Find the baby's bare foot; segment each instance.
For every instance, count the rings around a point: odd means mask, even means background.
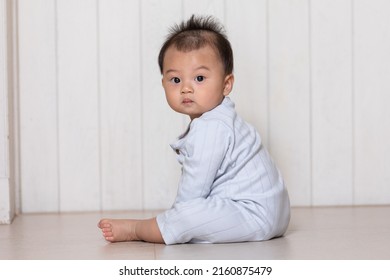
[[[135,229],[138,220],[126,219],[103,219],[99,222],[98,226],[102,231],[103,235],[106,240],[110,242],[131,241],[139,240],[136,234]]]

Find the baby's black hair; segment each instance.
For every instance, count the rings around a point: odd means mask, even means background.
[[[160,68],[160,72],[163,73],[163,66],[165,54],[169,47],[174,46],[177,50],[185,52],[196,50],[209,45],[215,49],[220,57],[224,67],[225,75],[231,74],[233,71],[233,53],[230,42],[228,40],[223,27],[220,23],[211,16],[199,17],[192,15],[190,19],[181,23],[180,25],[175,25],[171,28],[166,40],[161,49],[158,58],[158,63]]]

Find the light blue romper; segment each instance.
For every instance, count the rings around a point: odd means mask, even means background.
[[[191,122],[188,133],[176,141],[171,147],[178,154],[177,158],[182,167],[182,174],[179,184],[177,196],[172,208],[157,216],[157,222],[163,238],[166,244],[187,243],[217,243],[267,240],[285,234],[290,218],[290,206],[288,194],[279,171],[276,167],[262,143],[259,135],[251,125],[243,121],[235,112],[234,104],[227,96],[220,105]]]

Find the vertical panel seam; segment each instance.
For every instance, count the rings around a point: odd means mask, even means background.
[[[266,9],[265,14],[266,20],[265,25],[266,23],[266,47],[265,45],[266,51],[266,81],[265,79],[266,85],[266,102],[267,106],[266,108],[267,124],[266,131],[267,135],[266,136],[266,140],[268,145],[268,149],[271,150],[270,136],[271,130],[271,121],[270,123],[271,111],[270,113],[271,104],[270,99],[271,101],[270,84],[270,29],[269,8],[269,0],[266,0]]]
[[[13,41],[14,44],[13,49],[14,51],[13,55],[14,61],[14,93],[14,114],[13,112],[15,130],[14,134],[15,156],[15,165],[14,163],[15,172],[14,176],[15,180],[15,213],[18,214],[22,212],[21,198],[22,198],[21,182],[22,178],[21,173],[21,149],[20,138],[21,134],[20,109],[20,86],[19,71],[20,67],[19,54],[19,6],[18,1],[14,1],[12,5],[13,20],[13,30],[14,34]]]
[[[139,42],[139,69],[140,93],[139,91],[140,97],[140,125],[139,123],[140,129],[140,146],[141,156],[140,158],[141,162],[140,167],[141,165],[141,177],[140,182],[141,186],[141,209],[145,211],[145,177],[144,179],[145,173],[144,171],[145,167],[145,161],[144,140],[143,142],[144,136],[144,109],[143,94],[144,90],[143,83],[143,67],[142,63],[143,57],[143,39],[142,32],[143,26],[142,21],[143,17],[142,0],[139,0],[138,2],[139,8],[138,6],[139,12],[139,26],[138,30]]]
[[[9,22],[7,11],[7,5],[5,0],[4,2],[0,2],[3,6],[0,10],[4,10],[4,15],[2,12],[0,15],[1,20],[0,25],[0,30],[4,32],[5,37],[4,42],[0,48],[0,56],[4,57],[5,61],[4,64],[0,65],[1,68],[4,68],[4,75],[3,77],[5,82],[2,87],[4,92],[4,104],[0,106],[0,111],[5,111],[0,114],[4,114],[3,125],[6,131],[7,137],[9,133],[8,117],[9,119],[8,100],[8,90],[10,86],[8,83],[8,63],[7,59],[9,50],[8,49],[8,20]],[[4,167],[5,170],[1,170],[1,172],[4,172],[4,177],[0,176],[2,178],[9,178],[10,167],[9,166],[9,144],[7,143],[8,139],[6,139],[2,148],[0,149],[5,151],[1,156],[6,163]],[[4,52],[1,52],[3,48]],[[3,34],[0,35],[3,36]]]
[[[100,56],[100,4],[99,0],[96,3],[96,74],[97,82],[96,80],[97,92],[97,111],[98,143],[98,147],[97,151],[98,155],[98,177],[99,199],[99,210],[102,211],[104,206],[103,203],[103,195],[102,172],[102,118],[101,113],[102,115],[101,100],[101,87],[100,72],[101,68],[100,61],[101,63]]]
[[[310,205],[313,206],[313,149],[313,96],[312,73],[312,17],[311,8],[312,10],[311,0],[308,0],[308,57],[309,61],[308,65],[309,69],[308,73],[309,77],[309,134],[309,155],[310,159],[309,170],[309,185],[310,185],[309,189]]]
[[[356,163],[356,130],[355,101],[356,103],[355,96],[356,92],[355,91],[355,9],[354,0],[351,0],[351,126],[352,130],[351,141],[351,174],[352,194],[351,192],[352,200],[352,205],[355,205],[356,201],[355,185]]]
[[[59,100],[59,65],[58,42],[58,1],[56,0],[54,2],[54,34],[55,60],[55,83],[56,105],[56,138],[57,144],[56,142],[57,164],[57,190],[58,188],[57,195],[57,212],[60,213],[61,211],[61,181],[60,162],[61,164],[60,158],[61,154],[60,153],[60,114],[59,109],[60,111]]]

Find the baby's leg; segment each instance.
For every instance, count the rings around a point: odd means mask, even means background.
[[[200,198],[189,201],[178,203],[171,209],[157,216],[157,219],[166,244],[184,243],[188,242],[199,243],[220,243],[231,242],[254,241],[265,240],[268,224],[259,222],[250,211],[244,208],[240,203],[225,199],[212,198],[204,199]]]
[[[155,218],[146,220],[124,219],[103,219],[99,222],[98,226],[102,231],[103,235],[107,241],[113,242],[128,241],[135,241],[139,240],[156,243],[164,243],[159,229]]]

